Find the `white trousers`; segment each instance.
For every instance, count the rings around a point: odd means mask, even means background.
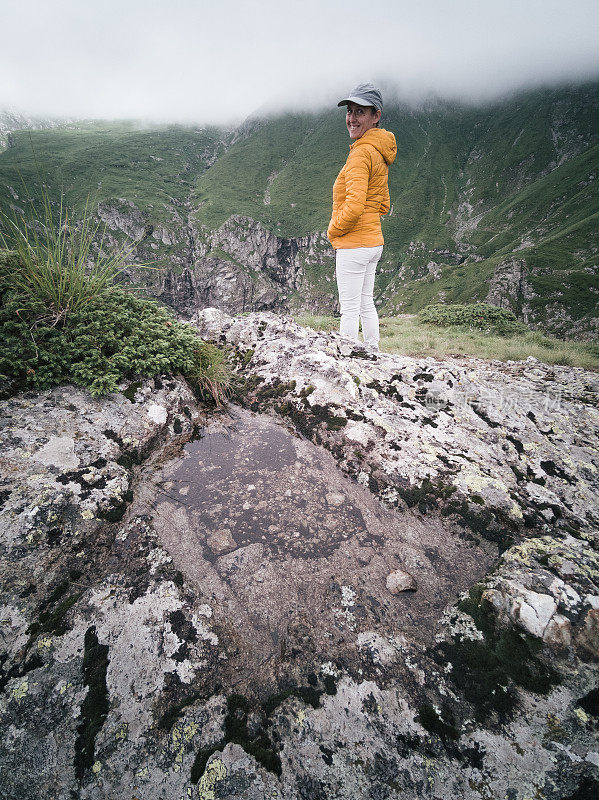
[[[382,253],[383,245],[375,247],[342,248],[336,249],[336,275],[341,312],[340,333],[358,341],[359,324],[361,319],[364,343],[378,347],[379,337],[379,321],[373,298],[374,283],[376,267]]]

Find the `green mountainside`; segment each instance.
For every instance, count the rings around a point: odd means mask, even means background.
[[[132,201],[141,210],[150,214],[152,221],[166,220],[165,209],[170,204],[185,204],[197,179],[224,150],[221,131],[217,128],[199,129],[172,126],[157,128],[146,128],[131,122],[90,122],[73,124],[49,130],[25,131],[12,134],[13,146],[0,154],[0,202],[5,210],[10,194],[24,203],[28,192],[34,199],[39,197],[42,183],[46,186],[50,197],[58,197],[63,190],[67,206],[82,214],[88,195],[96,202],[124,199]]]
[[[596,329],[599,256],[599,83],[528,91],[479,107],[435,100],[416,108],[398,104],[385,109],[382,125],[396,134],[399,155],[389,174],[392,209],[382,224],[386,244],[377,279],[378,302],[385,313],[413,312],[430,302],[466,302],[484,300],[511,307],[523,320],[565,335],[589,337]],[[283,114],[266,118],[251,118],[236,130],[176,127],[146,128],[130,123],[89,123],[11,134],[12,147],[0,154],[0,207],[23,208],[22,180],[34,197],[40,191],[40,178],[55,197],[63,190],[68,205],[81,214],[87,195],[111,208],[112,227],[126,229],[119,220],[135,209],[139,237],[153,244],[139,255],[174,260],[178,269],[195,264],[209,252],[243,267],[246,226],[232,245],[231,221],[227,225],[228,237],[202,246],[233,215],[250,218],[281,243],[327,230],[333,181],[347,154],[349,143],[342,109],[312,114]],[[303,284],[292,293],[291,304],[313,310],[327,292],[333,303],[332,254],[321,247],[317,258],[302,255]],[[330,274],[323,284],[323,270]]]

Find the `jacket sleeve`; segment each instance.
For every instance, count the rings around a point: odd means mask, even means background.
[[[349,156],[345,172],[346,188],[346,199],[333,214],[328,229],[329,238],[342,236],[349,232],[359,219],[365,208],[371,165],[371,158],[366,147],[358,147]]]
[[[385,215],[390,209],[390,196],[389,192],[388,183],[385,183],[385,193],[382,201],[381,202],[381,206],[379,212],[381,216]]]

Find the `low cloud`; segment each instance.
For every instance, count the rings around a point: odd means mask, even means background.
[[[599,79],[599,6],[595,0],[422,0],[417,4],[400,0],[385,0],[369,5],[357,0],[305,0],[301,4],[282,0],[230,0],[225,4],[195,0],[109,0],[93,6],[78,0],[21,0],[20,4],[3,2],[3,45],[0,55],[0,105],[43,116],[130,118],[224,124],[236,122],[260,108],[310,110],[331,105],[353,86],[368,79],[383,84],[386,96],[413,103],[432,95],[480,103],[520,88]]]

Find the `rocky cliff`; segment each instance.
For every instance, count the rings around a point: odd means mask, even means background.
[[[280,798],[424,798],[591,800],[599,788],[599,612],[597,376],[582,370],[525,362],[417,359],[378,353],[339,336],[302,329],[287,318],[264,312],[233,318],[210,308],[193,319],[203,336],[230,347],[238,376],[238,397],[225,411],[207,412],[180,379],[168,376],[123,387],[124,393],[96,401],[73,387],[15,397],[0,404],[2,613],[0,723],[2,743],[0,786],[4,798]]]
[[[259,222],[239,215],[233,215],[219,228],[213,230],[195,224],[188,209],[183,213],[174,211],[171,226],[151,226],[149,216],[129,201],[122,199],[117,202],[100,204],[98,215],[109,231],[105,241],[115,246],[121,234],[138,242],[135,251],[135,259],[124,277],[136,285],[143,284],[147,291],[181,315],[189,317],[199,309],[214,306],[230,313],[264,310],[288,311],[292,308],[333,313],[338,304],[330,298],[334,286],[334,253],[324,233],[311,234],[303,237],[280,237]],[[135,260],[158,265],[159,269],[145,270],[135,269]],[[161,269],[163,253],[168,253],[168,266]]]

